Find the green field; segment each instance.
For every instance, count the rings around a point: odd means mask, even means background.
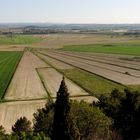
[[[6,90],[13,75],[19,62],[21,58],[23,53],[21,52],[0,52],[0,99],[2,99]]]
[[[19,45],[26,44],[24,45],[28,44],[31,44],[40,42],[42,39],[38,37],[36,37],[29,35],[14,35],[12,36],[0,36],[0,45]]]
[[[79,85],[84,89],[93,95],[97,97],[98,97],[103,94],[110,95],[108,94],[112,92],[111,91],[115,88],[119,89],[121,91],[126,87],[122,85],[121,85],[106,79],[94,74],[87,72],[86,71],[75,68],[76,69],[62,70],[60,71],[67,77]]]
[[[90,44],[88,45],[75,45],[65,46],[62,48],[61,49],[61,50],[68,51],[84,52],[88,52],[101,53],[119,54],[133,55],[140,56],[140,44],[115,44],[111,45],[113,44],[101,45],[94,44]]]

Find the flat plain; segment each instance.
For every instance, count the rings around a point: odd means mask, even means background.
[[[46,87],[46,88],[50,94],[51,97],[56,97],[57,94],[56,94],[59,88],[63,75],[54,69],[52,68],[45,68],[41,69],[38,69],[38,72]],[[70,96],[79,96],[88,95],[88,93],[74,83],[66,78],[65,77],[65,81],[67,86],[69,90]]]
[[[92,61],[78,58],[76,57],[70,56],[66,54],[61,53],[61,55],[58,51],[58,53],[55,51],[50,51],[49,53],[49,51],[45,53],[46,55],[54,58],[61,61],[74,66],[87,71],[93,73],[94,73],[103,77],[111,80],[118,83],[126,85],[136,85],[140,84],[140,78],[138,74],[138,77],[136,77],[128,73],[128,74],[125,72],[127,72],[127,68],[124,72],[124,73],[120,72],[119,72],[116,70],[111,70],[108,65],[108,68],[104,68],[101,66],[97,65],[93,65],[92,62]],[[139,73],[139,71],[136,72]],[[88,61],[88,63],[86,62]],[[110,66],[111,68],[111,65]],[[119,67],[118,68],[119,70]]]
[[[115,88],[122,90],[127,87],[134,87],[139,90],[140,88],[140,75],[139,46],[140,44],[139,37],[123,36],[97,35],[93,34],[51,34],[47,35],[19,36],[14,36],[11,38],[3,38],[1,35],[0,42],[0,76],[1,88],[0,86],[1,94],[1,98],[4,103],[0,103],[0,111],[1,119],[0,123],[4,126],[7,132],[11,132],[11,127],[19,117],[26,116],[32,122],[34,112],[39,108],[43,107],[50,97],[55,100],[58,89],[63,75],[65,76],[66,81],[70,94],[70,99],[81,101],[82,100],[89,102],[97,101],[98,97],[103,94],[109,96],[110,92]],[[5,77],[10,77],[9,80]]]
[[[41,67],[50,67],[47,64],[42,61],[36,56],[32,54],[33,53],[26,51],[28,52],[24,52],[24,54],[18,67],[10,84],[8,88],[5,96],[5,100],[19,100],[32,99],[43,98],[47,97],[47,94],[44,88],[36,71],[36,68]]]

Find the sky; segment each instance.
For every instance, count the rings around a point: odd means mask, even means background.
[[[96,23],[104,24],[112,23],[110,24],[117,23],[140,23],[140,0],[0,0],[0,23],[24,23],[28,22],[33,23],[31,22],[44,23]]]

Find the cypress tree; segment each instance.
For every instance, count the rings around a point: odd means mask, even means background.
[[[70,110],[69,95],[67,85],[66,87],[64,76],[63,79],[62,79],[60,87],[57,93],[57,98],[55,103],[55,107],[54,118],[53,125],[52,140],[69,140],[71,139],[70,136],[69,128],[68,123],[69,114]]]

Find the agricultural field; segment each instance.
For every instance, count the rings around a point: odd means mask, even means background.
[[[109,96],[112,90],[116,88],[121,91],[128,87],[135,89],[140,89],[140,78],[139,49],[135,52],[130,49],[129,51],[130,44],[135,44],[134,47],[137,48],[139,47],[139,43],[138,39],[133,40],[133,38],[129,37],[113,37],[106,35],[78,34],[54,34],[50,35],[26,36],[14,36],[12,41],[11,39],[3,41],[0,38],[0,50],[7,50],[0,52],[0,78],[0,97],[2,101],[0,105],[0,112],[1,118],[0,125],[3,125],[8,133],[11,132],[11,127],[18,118],[26,116],[31,122],[33,118],[33,114],[38,108],[42,108],[48,101],[55,101],[57,92],[61,81],[64,74],[65,79],[70,95],[70,99],[79,101],[82,100],[89,102],[98,101],[98,96],[99,98],[102,94]],[[100,47],[108,48],[105,50],[110,50],[110,52],[97,53],[89,49],[92,48],[97,47],[100,51]],[[110,46],[102,45],[105,44],[115,44],[119,41],[118,46]],[[77,46],[81,46],[82,50],[74,50]],[[127,48],[127,50],[122,50],[120,45],[122,43],[124,48]],[[116,52],[120,54],[112,54],[114,50]],[[88,45],[85,44],[96,44],[96,46]],[[125,42],[129,45],[124,45],[124,44]],[[72,50],[68,49],[72,46]],[[23,52],[19,51],[23,49]],[[118,52],[114,49],[118,49]],[[13,50],[19,50],[16,52]],[[12,114],[12,118],[9,116]],[[131,55],[128,53],[131,52]],[[81,45],[77,45],[80,43]],[[108,49],[112,48],[112,50]]]
[[[12,77],[21,58],[22,56],[22,52],[0,52],[0,98],[1,100],[4,96],[4,95],[9,83],[10,83]]]
[[[6,130],[7,133],[11,132],[11,127],[14,122],[20,117],[26,116],[31,122],[33,118],[33,113],[38,109],[44,106],[47,102],[48,101],[55,101],[56,97],[56,94],[59,88],[60,83],[62,79],[63,75],[52,67],[52,65],[48,64],[38,56],[34,54],[27,49],[24,52],[22,57],[19,63],[17,69],[15,66],[15,73],[13,72],[12,78],[11,78],[9,83],[8,84],[5,92],[3,92],[4,96],[3,101],[0,105],[1,114],[2,118],[0,122],[0,124],[4,126]],[[82,100],[89,102],[97,101],[98,99],[92,96],[82,88],[78,85],[72,81],[70,79],[66,78],[66,83],[68,87],[70,94],[70,99],[77,100],[79,101]],[[2,61],[11,60],[7,65],[13,66],[9,64],[11,61],[14,62],[11,58],[15,55],[6,58],[5,56],[5,60]],[[66,64],[62,64],[60,61],[60,66],[62,66],[66,65],[66,69],[71,68],[73,68],[72,67]],[[13,52],[5,52],[5,54],[1,54],[0,57],[4,57],[6,53],[15,53]],[[12,118],[11,119],[10,114],[12,114]],[[53,63],[56,61],[52,61]]]
[[[17,120],[18,119],[21,117],[26,116],[31,122],[33,118],[33,114],[37,111],[37,109],[44,107],[45,103],[46,105],[46,100],[38,100],[36,101],[19,101],[13,102],[1,103],[0,106],[0,114],[1,118],[0,120],[0,124],[4,126],[7,133],[10,133],[11,131],[11,127]]]
[[[110,69],[110,67],[113,65],[109,65],[111,66],[107,68],[105,68],[99,65],[93,65],[89,62],[91,62],[91,60],[88,60],[81,58],[71,56],[70,57],[68,53],[61,53],[54,51],[49,51],[51,52],[46,52],[45,54],[56,59],[66,63],[74,66],[87,71],[101,76],[112,81],[122,84],[127,85],[131,85],[131,84],[133,85],[138,84],[136,85],[140,84],[140,78],[135,76],[131,75],[131,73],[128,73],[128,68],[123,72],[118,72],[120,71]]]
[[[24,52],[24,54],[16,71],[8,88],[5,96],[5,100],[23,100],[32,99],[43,98],[47,97],[47,94],[44,88],[36,71],[36,68],[41,67],[50,67],[47,64],[42,61],[37,57],[31,53],[27,51],[28,52]]]
[[[59,88],[59,86],[61,82],[63,75],[57,71],[53,68],[44,68],[42,69],[38,69],[38,72],[47,90],[51,97],[56,97],[56,94]],[[89,93],[88,93],[81,88],[73,82],[66,78],[65,77],[65,81],[67,86],[69,90],[70,95],[70,99],[71,97],[75,97],[75,100],[77,96],[78,97],[85,96],[82,98],[84,101],[84,97],[88,97],[91,98],[93,102],[93,100],[97,101],[97,99],[96,98],[91,96],[89,97]]]
[[[126,87],[135,87],[135,89],[139,89],[140,81],[140,67],[139,62],[124,60],[125,59],[121,60],[126,57],[123,55],[122,57],[120,54],[118,57],[111,55],[91,54],[90,52],[89,54],[85,53],[78,53],[70,52],[56,51],[52,50],[54,51],[37,51],[40,53],[40,57],[49,62],[50,61],[46,59],[49,57],[55,60],[77,68],[77,69],[72,70],[74,69],[61,70],[57,67],[60,71],[81,86],[85,88],[86,86],[86,90],[91,91],[92,94],[104,92],[111,92],[109,91],[115,88],[115,87],[119,89],[123,89]],[[96,89],[91,88],[91,81],[89,79],[92,79],[93,83],[95,83],[95,86],[92,86]],[[80,77],[84,77],[83,79],[87,79],[85,81],[90,81],[86,83],[82,82],[82,78],[80,80]],[[53,64],[51,64],[55,67],[57,65]],[[96,83],[98,83],[98,86],[96,86]],[[128,57],[129,56],[126,56],[127,59]],[[77,77],[76,79],[76,75],[78,75]],[[121,59],[120,60],[120,55],[121,57]]]
[[[64,48],[62,47],[66,46],[65,50],[68,46],[78,45],[79,46],[83,45],[87,46],[87,44],[96,44],[103,46],[107,44],[112,44],[125,45],[129,44],[128,45],[136,46],[134,45],[140,45],[140,37],[130,36],[125,36],[113,35],[96,34],[79,34],[73,33],[75,34],[54,34],[44,35],[40,36],[44,39],[38,44],[37,44],[38,46],[35,45],[31,47],[45,48],[48,49],[55,49]]]
[[[37,37],[29,35],[18,35],[4,36],[1,35],[0,38],[0,45],[23,45],[37,43],[41,41],[42,39],[39,37]]]
[[[76,68],[73,66],[67,64],[63,62],[50,57],[45,54],[43,50],[42,54],[41,51],[37,51],[40,53],[37,53],[38,56],[43,59],[43,60],[51,65],[67,77],[73,81],[87,91],[92,95],[99,96],[104,93],[105,94],[109,94],[114,88],[118,88],[118,89],[122,90],[126,87],[122,85],[111,81],[99,76],[92,73],[90,73],[86,71]],[[60,67],[61,66],[63,67]]]
[[[109,44],[103,45],[91,44],[89,45],[74,45],[66,46],[62,48],[61,49],[61,50],[68,51],[84,52],[88,52],[101,53],[118,54],[131,55],[140,56],[140,45],[138,44]]]

